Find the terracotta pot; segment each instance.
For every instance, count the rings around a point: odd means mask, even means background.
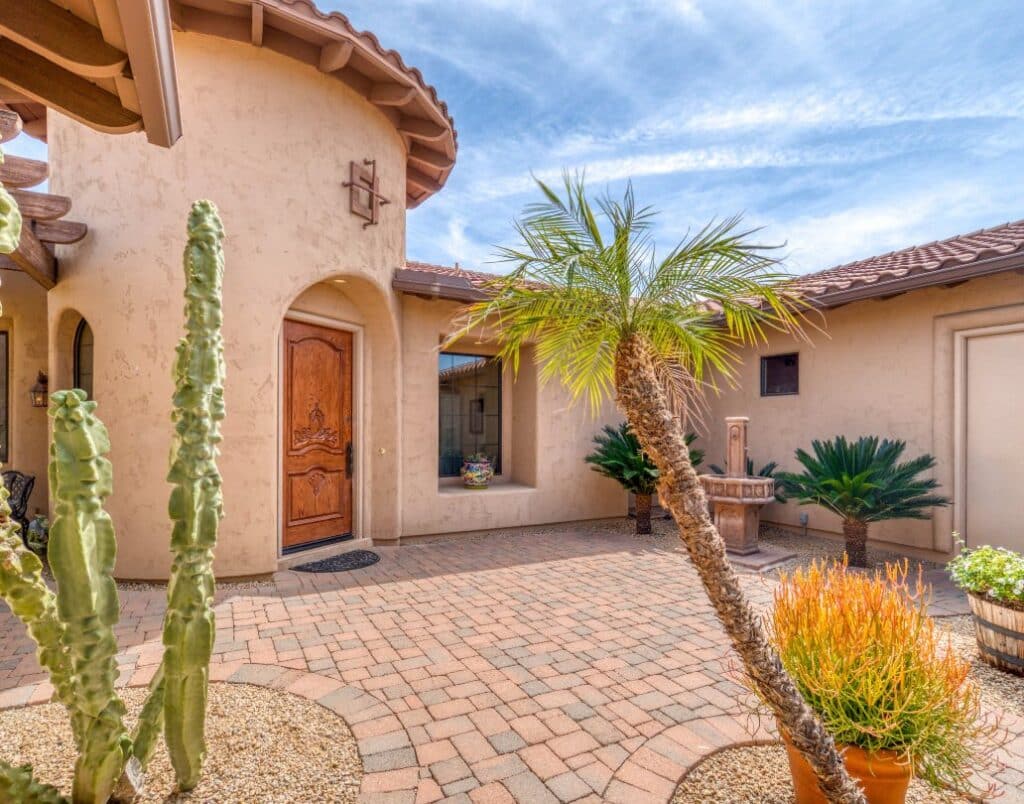
[[[881,751],[870,755],[864,750],[854,746],[840,746],[848,773],[863,789],[868,804],[904,804],[912,771],[909,765],[898,761],[899,755],[891,751]],[[817,778],[810,765],[793,745],[786,734],[780,729],[788,756],[797,804],[829,804],[818,786]]]

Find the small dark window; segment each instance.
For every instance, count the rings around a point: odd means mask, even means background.
[[[781,355],[765,356],[761,358],[761,396],[790,395],[799,393],[799,353],[790,353]]]
[[[89,399],[93,399],[93,377],[94,373],[93,362],[93,348],[94,344],[93,333],[87,321],[83,319],[79,324],[75,334],[74,342],[73,369],[73,378],[74,386],[85,391]]]
[[[9,442],[10,438],[9,425],[9,367],[8,332],[3,330],[0,334],[0,463],[6,463],[9,459]]]
[[[500,360],[483,356],[442,352],[439,361],[439,477],[458,477],[465,458],[474,453],[484,453],[491,459],[495,474],[501,474],[502,396],[502,368]]]

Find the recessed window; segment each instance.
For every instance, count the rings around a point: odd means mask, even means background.
[[[0,463],[6,463],[9,459],[9,443],[10,439],[9,422],[9,332],[0,330]]]
[[[79,324],[75,334],[74,342],[73,377],[74,386],[85,391],[89,399],[93,399],[93,375],[94,371],[93,352],[94,343],[93,332],[84,318]]]
[[[458,477],[465,457],[477,453],[483,453],[491,459],[496,475],[501,473],[502,400],[502,372],[500,360],[484,356],[446,352],[442,352],[439,357],[439,477]]]
[[[761,396],[791,395],[799,393],[799,353],[781,354],[761,357]]]

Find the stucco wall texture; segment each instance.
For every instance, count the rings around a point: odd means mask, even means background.
[[[1016,271],[970,281],[952,288],[928,288],[887,299],[863,301],[825,312],[823,333],[810,332],[811,344],[774,336],[768,343],[742,350],[737,386],[711,398],[706,434],[697,444],[706,448],[708,462],[724,464],[725,416],[749,416],[749,452],[756,468],[773,459],[785,470],[799,470],[793,453],[799,446],[809,450],[811,440],[868,435],[906,440],[908,457],[928,451],[938,459],[935,475],[942,485],[941,493],[953,498],[953,444],[954,438],[952,341],[955,330],[1024,321],[1024,277]],[[871,524],[870,538],[943,554],[952,550],[953,509],[937,509],[931,521],[903,520]],[[799,395],[760,397],[760,356],[799,352]],[[770,504],[762,510],[762,520],[799,528],[799,513],[808,513],[810,530],[841,535],[840,519],[817,506],[805,506]],[[1017,388],[1007,388],[1007,393],[1024,394],[1024,374],[1019,374]]]
[[[105,136],[51,113],[50,146],[54,191],[70,196],[90,228],[90,236],[61,257],[61,281],[48,297],[52,364],[58,364],[54,337],[65,310],[74,309],[89,320],[95,332],[95,394],[112,439],[115,487],[109,506],[118,534],[118,577],[165,578],[169,566],[166,471],[170,440],[171,363],[182,328],[182,256],[187,212],[193,199],[210,198],[218,205],[227,231],[224,330],[228,371],[222,466],[227,513],[217,553],[216,571],[225,577],[274,571],[278,552],[278,379],[281,321],[292,302],[304,289],[330,276],[349,276],[358,283],[379,322],[381,346],[397,344],[391,275],[404,261],[405,146],[389,121],[363,98],[313,68],[264,49],[197,34],[174,35],[185,137],[169,150],[148,146],[143,135]],[[377,226],[362,228],[362,220],[347,213],[348,162],[376,157],[382,192],[391,199]],[[397,505],[365,522],[369,536],[397,531]],[[381,370],[397,381],[395,362],[383,358]],[[382,468],[382,492],[397,472]],[[375,400],[396,419],[393,400]]]
[[[13,469],[35,476],[35,484],[26,510],[30,520],[37,510],[46,513],[48,506],[47,455],[48,422],[46,408],[36,408],[31,405],[29,390],[36,382],[39,371],[47,372],[48,360],[46,318],[46,291],[33,280],[21,272],[4,271],[0,291],[3,313],[0,319],[0,330],[8,332],[9,387],[8,394],[9,454],[3,469]]]
[[[182,332],[182,257],[186,216],[192,200],[209,197],[218,205],[227,232],[225,284],[226,418],[221,461],[226,509],[214,568],[221,577],[255,575],[278,569],[280,529],[280,377],[282,321],[286,315],[356,330],[355,535],[389,542],[406,536],[619,515],[625,511],[625,496],[614,484],[590,472],[582,460],[600,423],[569,403],[559,388],[539,389],[531,371],[509,388],[508,436],[513,483],[480,493],[439,487],[437,453],[437,348],[455,304],[398,297],[389,287],[394,269],[405,263],[405,145],[388,120],[365,99],[311,67],[269,51],[198,34],[176,33],[175,46],[185,137],[169,150],[150,147],[141,134],[109,138],[53,113],[49,125],[53,192],[69,195],[91,229],[88,238],[61,254],[61,280],[48,298],[49,364],[62,387],[70,382],[69,335],[80,315],[89,321],[95,336],[94,394],[111,436],[116,487],[108,505],[118,536],[118,578],[165,579],[169,566],[166,470],[170,441],[171,369],[175,345]],[[348,212],[347,180],[350,160],[376,158],[382,193],[393,200],[372,228]]]

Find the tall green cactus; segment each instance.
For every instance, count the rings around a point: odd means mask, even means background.
[[[7,603],[15,615],[24,622],[31,637],[37,644],[37,657],[40,665],[49,672],[58,700],[68,708],[76,744],[80,745],[82,734],[82,719],[76,709],[70,655],[62,640],[64,627],[58,616],[55,596],[43,580],[41,559],[24,546],[20,534],[20,525],[11,518],[11,510],[8,503],[9,491],[0,482],[0,595]]]
[[[102,504],[112,489],[111,463],[104,457],[111,447],[106,429],[94,414],[96,403],[87,400],[85,392],[77,389],[52,393],[49,414],[53,420],[49,480],[56,507],[48,548],[51,569],[57,584],[57,610],[64,627],[62,641],[69,653],[74,679],[75,707],[83,720],[79,754],[75,768],[72,799],[78,804],[106,804],[132,750],[123,721],[125,708],[114,687],[118,673],[115,658],[117,647],[113,631],[119,615],[117,590],[113,575],[116,547],[113,525]]]
[[[116,547],[112,522],[102,506],[112,487],[108,433],[81,389],[52,393],[49,413],[53,420],[49,477],[56,508],[49,543],[50,565],[58,587],[55,595],[42,580],[41,561],[23,546],[7,505],[8,492],[0,483],[0,592],[37,643],[40,664],[48,670],[58,698],[67,707],[78,752],[72,794],[73,804],[105,804],[113,796],[127,800],[135,794],[162,727],[180,789],[191,790],[198,781],[205,752],[204,734],[209,664],[214,640],[214,580],[211,563],[222,509],[221,478],[216,465],[219,424],[224,419],[222,322],[223,230],[214,205],[204,200],[193,205],[188,222],[188,245],[185,252],[187,334],[177,348],[173,421],[175,429],[168,480],[174,485],[168,507],[173,524],[171,547],[174,555],[163,634],[165,653],[131,738],[124,729],[124,705],[113,687],[117,674],[113,628],[118,619],[117,591],[113,576]],[[65,803],[58,790],[34,783],[29,769],[0,763],[0,802]],[[5,210],[0,196],[0,218]]]
[[[216,461],[220,422],[224,417],[223,383],[224,377],[221,294],[224,263],[222,244],[224,233],[214,205],[206,200],[194,203],[188,222],[188,243],[184,254],[186,333],[177,350],[172,420],[175,428],[168,479],[173,485],[168,511],[174,523],[170,546],[174,555],[164,627],[164,705],[165,739],[180,789],[189,791],[197,783],[206,751],[204,735],[209,663],[215,637],[213,555],[222,508],[221,478]]]
[[[22,217],[17,204],[0,182],[0,254],[8,254],[13,252],[19,244],[21,235]],[[0,163],[3,163],[3,153],[0,149]]]

